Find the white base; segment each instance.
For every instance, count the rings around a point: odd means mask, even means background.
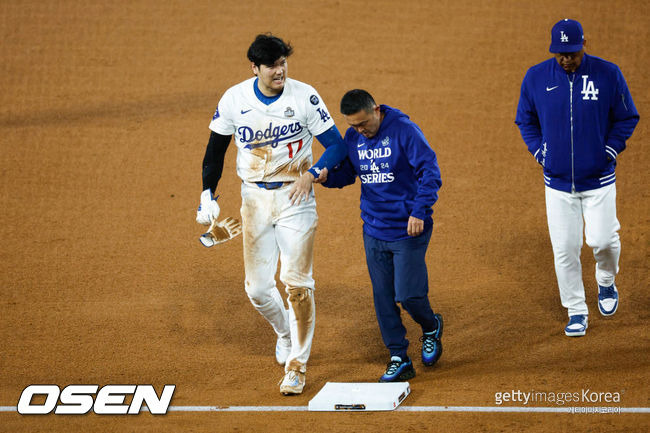
[[[309,403],[308,407],[309,411],[388,411],[396,409],[400,404],[410,393],[410,387],[408,382],[381,383],[340,383],[328,382],[316,395]]]

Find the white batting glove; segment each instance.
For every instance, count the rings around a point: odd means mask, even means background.
[[[220,208],[216,200],[212,198],[212,194],[209,188],[202,192],[200,200],[200,204],[197,210],[196,220],[198,224],[206,225],[210,225],[212,221],[217,219],[220,213]]]

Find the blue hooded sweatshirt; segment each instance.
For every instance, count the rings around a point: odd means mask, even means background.
[[[425,231],[433,225],[431,206],[437,201],[438,193],[442,183],[436,156],[419,127],[399,110],[382,104],[379,109],[385,115],[374,138],[367,138],[350,127],[346,132],[344,139],[347,146],[348,156],[343,162],[328,173],[328,179],[323,185],[330,188],[340,188],[354,183],[358,175],[361,181],[361,191],[360,206],[364,232],[368,235],[384,241],[394,241],[410,238],[406,231],[410,215],[424,221]]]

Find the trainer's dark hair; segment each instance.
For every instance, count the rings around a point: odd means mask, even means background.
[[[341,101],[340,108],[341,113],[345,115],[351,115],[357,113],[362,110],[369,112],[374,108],[376,104],[372,96],[367,91],[360,89],[355,89],[347,92],[343,97]]]
[[[270,66],[274,65],[277,60],[282,57],[288,57],[293,53],[293,49],[289,43],[286,43],[281,39],[269,33],[257,35],[254,41],[250,46],[247,53],[247,58],[257,66],[263,65]]]

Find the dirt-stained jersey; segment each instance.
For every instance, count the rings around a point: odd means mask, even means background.
[[[334,123],[322,99],[313,87],[299,81],[287,78],[282,95],[268,106],[260,101],[254,91],[255,76],[228,89],[221,99],[209,127],[213,131],[222,135],[234,135],[237,148],[237,173],[242,180],[250,182],[268,182],[293,181],[308,170],[313,163],[312,150],[313,137],[322,133],[332,127]]]

